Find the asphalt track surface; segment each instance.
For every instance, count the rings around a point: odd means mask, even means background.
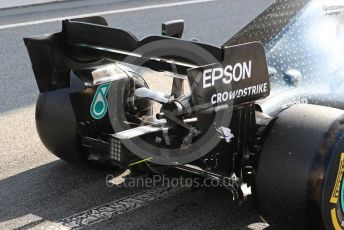
[[[220,45],[272,3],[272,0],[222,0],[173,6],[173,1],[144,0],[140,1],[118,0],[88,1],[84,0],[5,10],[0,11],[0,162],[0,229],[24,229],[37,228],[60,229],[68,224],[91,229],[270,229],[259,217],[251,199],[241,204],[233,201],[228,191],[219,188],[165,189],[160,187],[150,188],[143,187],[131,188],[110,187],[105,184],[107,172],[101,172],[85,167],[75,166],[60,160],[49,153],[40,142],[35,130],[34,115],[35,102],[38,92],[26,50],[22,38],[32,35],[55,32],[62,29],[58,18],[107,11],[115,11],[104,15],[110,26],[128,29],[140,38],[153,34],[159,34],[161,22],[183,18],[186,23],[184,39],[197,38],[203,42]],[[151,84],[157,84],[157,80],[151,78]],[[118,172],[112,172],[113,176]]]

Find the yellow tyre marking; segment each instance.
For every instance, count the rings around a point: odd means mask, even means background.
[[[330,203],[337,204],[339,195],[340,188],[341,186],[341,182],[343,177],[344,169],[344,153],[342,153],[341,156],[339,167],[338,171],[334,188],[330,201]]]
[[[331,212],[331,217],[334,228],[334,230],[342,230],[341,226],[339,224],[336,213],[336,209],[332,209]]]

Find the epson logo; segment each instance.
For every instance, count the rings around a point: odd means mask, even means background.
[[[203,88],[206,88],[214,86],[216,81],[223,80],[221,81],[225,84],[230,84],[232,81],[237,82],[243,79],[247,78],[251,78],[251,71],[252,61],[250,60],[251,61],[240,63],[236,63],[233,67],[232,65],[228,65],[224,68],[220,68],[220,67],[204,70],[203,75]]]

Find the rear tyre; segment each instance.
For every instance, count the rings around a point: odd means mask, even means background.
[[[40,93],[37,100],[35,117],[36,119],[36,128],[42,142],[48,150],[59,158],[69,162],[76,163],[85,162],[87,155],[83,154],[82,150],[80,137],[77,134],[77,123],[71,103],[69,93],[76,92],[82,90],[84,87],[81,81],[74,76],[71,76],[71,84],[70,88],[62,89],[54,91]]]
[[[296,105],[280,113],[273,123],[264,143],[258,164],[257,172],[254,185],[254,193],[261,216],[271,225],[277,229],[333,229],[337,230],[342,229],[341,225],[344,221],[344,185],[343,181],[344,163],[344,111],[327,107],[312,105]]]

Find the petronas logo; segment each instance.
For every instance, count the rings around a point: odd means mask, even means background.
[[[94,96],[91,106],[90,110],[91,116],[95,119],[100,119],[104,117],[106,113],[108,108],[107,95],[110,87],[110,83],[106,83],[98,86],[98,88]]]

